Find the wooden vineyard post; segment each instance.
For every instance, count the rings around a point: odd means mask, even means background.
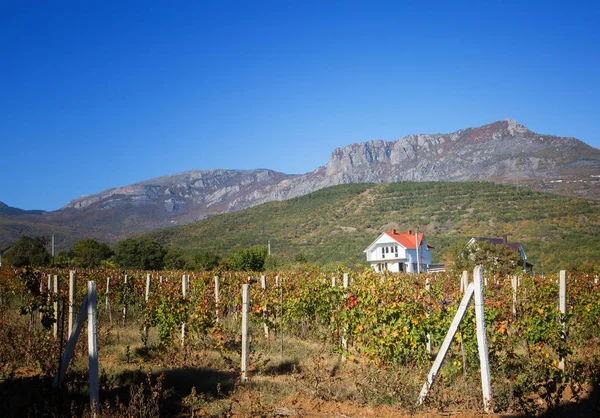
[[[220,281],[219,276],[214,276],[215,296],[215,307],[216,323],[220,322],[219,302],[220,294],[219,296],[220,290]]]
[[[151,274],[147,274],[146,286],[145,291],[145,302],[147,306],[149,296],[151,280]],[[148,328],[145,324],[143,334],[144,332],[144,345],[148,344],[147,343],[148,337]]]
[[[184,274],[182,277],[182,292],[184,301],[187,297],[189,282],[188,283],[188,278],[189,277]],[[185,341],[186,324],[185,320],[182,324],[181,329],[181,344],[183,348]]]
[[[52,292],[53,291],[55,298],[53,305],[54,311],[54,318],[55,320],[53,326],[53,335],[55,339],[58,338],[58,297],[59,285],[58,276],[54,274],[53,288]]]
[[[126,273],[124,276],[124,286],[123,293],[124,291],[123,300],[124,300],[123,307],[123,325],[125,325],[126,321],[127,312],[128,306],[127,307],[129,294],[128,289],[128,284],[127,286],[128,281],[128,277]]]
[[[97,327],[97,308],[96,283],[92,281],[88,281],[87,290],[88,334],[88,357],[89,361],[90,395],[90,401],[93,413],[99,410],[99,392],[98,369]]]
[[[565,320],[566,310],[567,282],[566,271],[561,269],[559,277],[559,309],[561,316],[561,321],[562,329],[561,334],[561,338],[565,343],[567,338],[566,331],[566,325]],[[565,370],[565,359],[562,353],[559,362],[559,368],[563,373]]]
[[[69,303],[68,310],[68,335],[70,336],[72,332],[73,328],[73,322],[74,304],[76,287],[75,276],[75,271],[71,270],[69,273],[69,300],[68,305]]]
[[[250,284],[243,284],[242,287],[242,342],[241,365],[241,380],[243,383],[247,381],[248,377],[247,375],[249,359],[249,310],[250,288]]]
[[[268,309],[266,301],[267,301],[267,293],[266,295],[267,289],[266,277],[265,275],[261,275],[261,287],[264,292],[265,296],[265,304],[263,307],[263,320],[264,320],[263,324],[265,339],[269,340],[268,339],[269,337],[268,316]]]
[[[473,276],[474,280],[475,313],[476,319],[476,327],[478,347],[480,362],[482,388],[484,408],[485,413],[490,412],[492,398],[491,393],[489,364],[484,311],[484,299],[482,277],[482,266],[477,266],[474,270]]]

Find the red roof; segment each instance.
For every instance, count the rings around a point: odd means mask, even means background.
[[[407,232],[397,232],[395,229],[390,232],[386,232],[384,233],[393,239],[407,249],[416,249],[416,242],[415,235],[410,230]],[[424,234],[422,233],[418,233],[418,245],[420,246],[422,242]],[[427,243],[427,247],[433,249],[433,247],[428,244]]]

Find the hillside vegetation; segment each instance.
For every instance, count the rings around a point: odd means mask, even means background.
[[[446,262],[451,246],[465,242],[472,236],[499,237],[506,234],[510,242],[521,242],[536,271],[553,271],[583,263],[597,262],[600,258],[600,201],[553,195],[484,182],[402,182],[390,184],[355,184],[335,186],[283,202],[272,202],[238,212],[219,215],[191,224],[165,229],[146,234],[162,243],[182,248],[186,252],[211,251],[224,255],[238,248],[271,242],[272,254],[286,260],[304,260],[320,264],[334,263],[355,264],[365,263],[364,249],[383,231],[393,228],[425,231],[429,243],[435,246],[434,262]]]

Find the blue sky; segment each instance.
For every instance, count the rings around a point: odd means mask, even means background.
[[[193,169],[235,168],[240,169],[268,168],[287,173],[305,173],[325,164],[334,148],[374,139],[394,140],[411,133],[450,132],[511,117],[536,132],[575,137],[600,149],[600,23],[599,7],[593,2],[528,2],[342,1],[205,2],[197,1],[60,1],[0,0],[0,148],[2,155],[0,201],[19,208],[53,210],[82,195]]]

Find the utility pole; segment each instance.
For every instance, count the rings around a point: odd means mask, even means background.
[[[55,241],[54,234],[52,234],[52,264],[54,267],[55,254],[55,250],[54,252],[55,246]]]
[[[272,255],[271,254],[271,248],[270,239],[268,242],[268,256]]]

